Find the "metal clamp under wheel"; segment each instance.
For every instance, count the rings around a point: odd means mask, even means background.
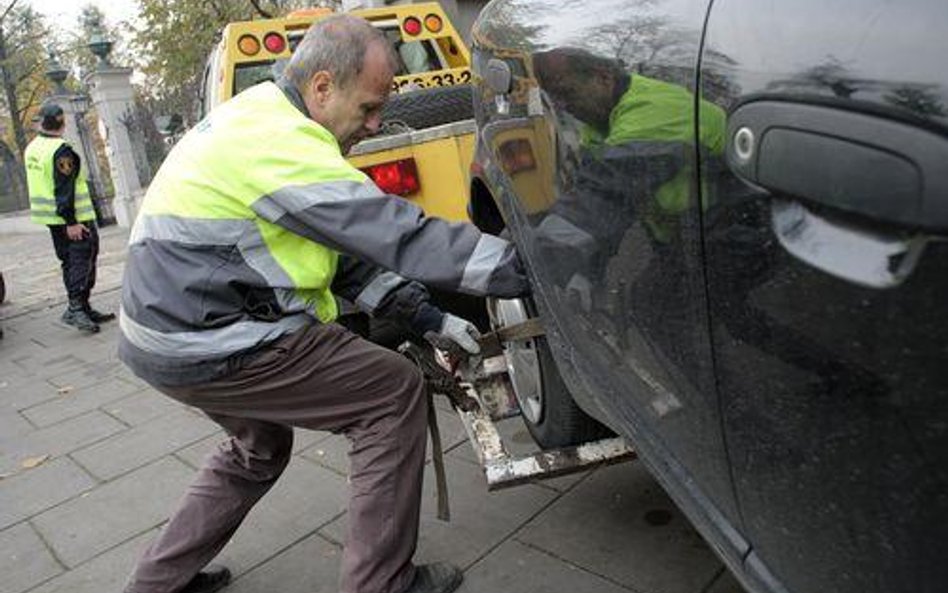
[[[489,492],[541,479],[547,479],[586,470],[599,465],[607,465],[634,459],[638,456],[620,436],[568,447],[540,451],[523,456],[514,456],[508,451],[494,421],[519,414],[519,408],[511,390],[503,355],[481,360],[476,370],[466,372],[473,381],[460,383],[470,398],[480,405],[457,410],[485,476]]]

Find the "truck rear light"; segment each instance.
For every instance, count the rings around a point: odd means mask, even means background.
[[[274,32],[270,32],[264,36],[263,43],[267,50],[272,53],[278,54],[283,52],[286,47],[286,42],[282,35]]]
[[[425,17],[425,26],[427,30],[433,33],[437,33],[441,31],[443,25],[442,21],[440,17],[434,14],[430,14]]]
[[[506,141],[500,145],[498,150],[502,168],[508,174],[513,174],[522,171],[535,169],[536,165],[534,155],[529,141],[525,139],[516,139]]]
[[[365,173],[374,181],[377,186],[385,192],[391,194],[406,196],[418,191],[420,187],[416,164],[413,158],[399,160],[375,165],[361,169]]]
[[[247,33],[239,38],[237,44],[239,51],[245,55],[250,56],[256,55],[260,50],[260,43],[256,37]]]
[[[417,18],[413,17],[408,17],[403,21],[402,26],[403,29],[408,35],[415,36],[422,32],[422,24]]]

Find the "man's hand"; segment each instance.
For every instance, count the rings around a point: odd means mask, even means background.
[[[480,347],[476,340],[481,335],[476,327],[469,321],[445,312],[441,328],[438,332],[430,331],[423,336],[437,348],[444,350],[454,357],[464,352],[471,354],[476,354],[480,352]]]
[[[89,234],[89,230],[83,223],[78,223],[73,225],[67,225],[66,229],[66,233],[69,239],[73,241],[79,241],[84,239]]]

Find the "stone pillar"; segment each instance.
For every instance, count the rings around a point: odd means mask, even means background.
[[[135,139],[130,135],[129,124],[133,117],[134,100],[132,86],[130,80],[132,72],[131,68],[103,67],[90,74],[87,79],[94,107],[99,117],[100,133],[105,142],[115,194],[112,206],[118,225],[129,228],[134,221],[144,192],[140,179],[136,163]]]

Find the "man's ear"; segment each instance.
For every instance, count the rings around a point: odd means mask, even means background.
[[[331,73],[327,71],[319,71],[314,74],[310,80],[310,89],[313,99],[320,105],[325,104],[335,89],[334,81]]]

